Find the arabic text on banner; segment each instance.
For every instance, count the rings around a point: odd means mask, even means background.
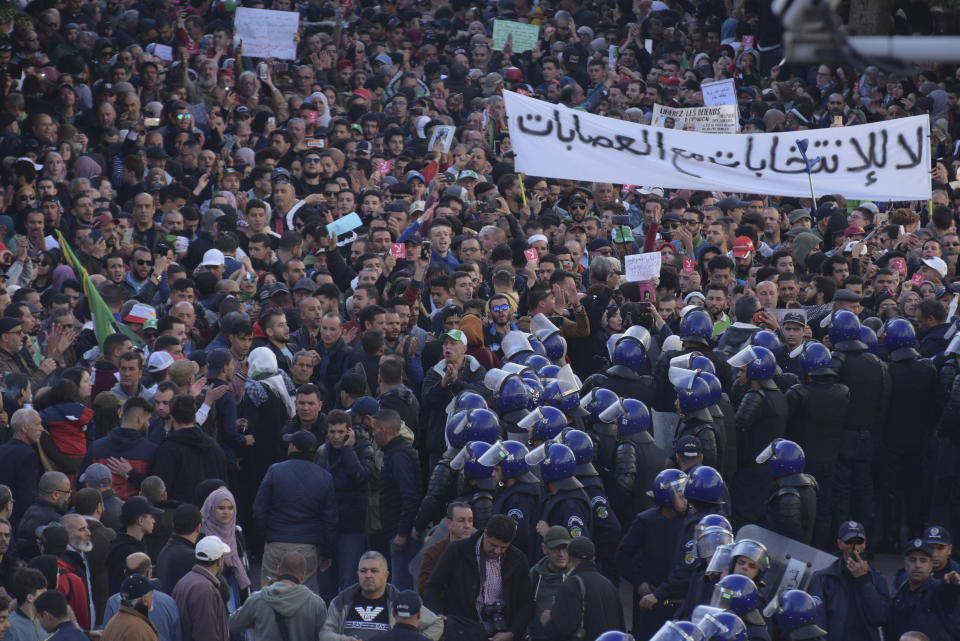
[[[254,9],[237,7],[235,18],[236,37],[242,42],[244,56],[263,58],[270,57],[282,60],[293,60],[297,59],[295,37],[299,27],[299,13],[295,11],[285,11]]]
[[[738,124],[738,111],[736,105],[722,105],[710,107],[676,108],[655,104],[651,121],[652,125],[665,128],[716,134],[736,133]]]
[[[797,139],[808,138],[813,183],[818,194],[841,194],[849,198],[871,200],[928,200],[931,196],[929,130],[929,116],[918,116],[856,126],[770,134],[709,134],[658,128],[596,115],[503,91],[517,171],[536,176],[625,184],[648,183],[667,188],[702,189],[801,197],[808,197],[810,192],[805,163],[796,146]]]

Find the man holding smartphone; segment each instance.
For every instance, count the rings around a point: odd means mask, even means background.
[[[807,591],[822,606],[818,608],[817,625],[828,631],[827,639],[866,639],[880,641],[880,628],[886,620],[892,603],[886,579],[870,565],[865,557],[867,542],[866,530],[860,522],[846,520],[839,528],[837,539],[840,558],[828,567],[816,572],[812,578]]]

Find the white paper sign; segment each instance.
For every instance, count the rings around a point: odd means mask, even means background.
[[[435,144],[439,141],[440,150],[444,153],[449,153],[452,145],[455,133],[455,127],[446,125],[435,126],[432,135],[427,147],[428,151],[433,151],[435,148]]]
[[[147,46],[147,51],[158,58],[165,61],[173,61],[173,54],[172,47],[168,45],[157,43],[153,43]]]
[[[539,38],[539,27],[532,24],[496,19],[493,26],[493,50],[501,51],[506,43],[507,37],[512,34],[512,49],[514,53],[520,53],[534,49]]]
[[[237,38],[242,42],[243,56],[262,58],[270,57],[283,60],[296,60],[296,44],[294,40],[299,27],[299,12],[254,9],[237,7],[234,22]]]
[[[753,193],[759,189],[768,194],[808,198],[810,191],[805,163],[796,147],[798,139],[809,140],[808,158],[817,158],[810,170],[816,193],[842,194],[847,198],[877,201],[929,200],[931,195],[929,129],[929,116],[923,115],[855,126],[769,134],[711,134],[665,129],[595,115],[506,91],[503,92],[517,171],[533,176],[622,184],[636,184],[640,175],[656,177],[656,185],[667,188]]]
[[[703,102],[705,106],[729,105],[737,105],[736,92],[734,78],[703,84],[701,86],[703,98]]]
[[[662,256],[659,251],[648,252],[648,253],[629,255],[625,256],[625,266],[626,278],[628,282],[647,281],[659,276],[661,267]]]
[[[651,124],[657,127],[718,134],[735,134],[738,128],[738,110],[736,105],[721,105],[710,107],[676,108],[655,104]]]

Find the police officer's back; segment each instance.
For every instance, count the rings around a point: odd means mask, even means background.
[[[394,600],[392,605],[394,620],[394,625],[392,629],[374,637],[378,641],[429,641],[428,637],[419,632],[418,627],[420,619],[420,613],[422,602],[418,594],[412,590],[400,591]]]

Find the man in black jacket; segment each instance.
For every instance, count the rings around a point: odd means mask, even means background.
[[[178,506],[174,512],[173,519],[173,533],[159,553],[156,566],[155,573],[161,584],[161,591],[170,594],[178,581],[189,572],[195,563],[195,546],[200,534],[202,519],[202,515],[199,509],[194,505],[185,503]]]
[[[59,522],[60,517],[67,511],[72,494],[71,485],[69,479],[65,474],[55,471],[47,471],[39,479],[37,501],[27,509],[18,525],[17,536],[17,546],[21,559],[31,559],[40,553],[36,538],[36,531],[39,526],[54,522]]]
[[[569,557],[568,574],[555,595],[553,609],[542,614],[548,638],[557,640],[578,639],[577,630],[582,627],[585,633],[582,638],[595,639],[607,630],[621,630],[625,627],[622,607],[617,587],[599,571],[595,562],[596,551],[593,542],[587,537],[579,536],[573,538],[567,547]]]
[[[484,530],[464,539],[452,542],[440,558],[425,588],[425,603],[432,611],[446,616],[446,625],[452,637],[467,640],[511,641],[521,639],[524,635],[534,610],[528,576],[528,561],[524,554],[511,544],[516,535],[516,523],[507,515],[493,515]],[[456,637],[453,630],[463,630],[462,636]]]
[[[158,448],[154,465],[153,473],[163,479],[167,489],[169,499],[185,502],[192,500],[196,488],[201,481],[213,478],[226,479],[226,461],[222,450],[214,439],[200,430],[196,424],[196,403],[193,397],[183,394],[175,397],[171,400],[170,407],[173,429]]]

